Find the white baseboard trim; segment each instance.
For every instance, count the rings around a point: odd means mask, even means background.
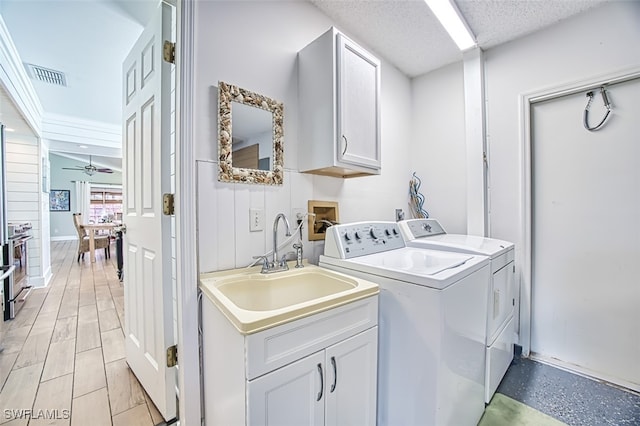
[[[55,236],[57,237],[52,237],[51,236],[50,241],[63,241],[72,240],[76,240],[78,239],[77,236]]]
[[[42,276],[29,276],[28,280],[29,284],[30,285],[34,288],[42,288],[48,286],[51,280],[53,275],[52,274],[51,268],[49,268],[47,272]]]
[[[640,393],[640,385],[636,383],[630,382],[620,378],[611,376],[605,373],[596,371],[574,364],[533,352],[531,352],[529,357],[534,360],[584,377],[618,387],[628,391],[632,391],[636,393]]]

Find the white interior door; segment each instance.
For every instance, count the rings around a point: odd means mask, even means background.
[[[171,6],[161,3],[153,19],[144,31],[123,63],[123,110],[123,168],[124,194],[123,219],[127,228],[124,243],[125,332],[127,362],[165,419],[173,419],[176,415],[175,370],[166,366],[166,349],[175,343],[173,321],[170,217],[162,214],[162,194],[170,192],[170,151],[171,65],[163,60],[162,50],[163,40],[171,40]]]
[[[533,136],[532,150],[533,158],[533,232],[531,351],[609,381],[640,390],[640,288],[637,269],[640,258],[640,141],[638,126],[640,111],[640,78],[606,87],[613,109],[609,122],[598,131],[588,132],[582,126],[582,114],[587,101],[585,92],[535,104],[532,110]],[[594,90],[595,95],[589,118],[592,126],[598,123],[604,114],[599,90]]]

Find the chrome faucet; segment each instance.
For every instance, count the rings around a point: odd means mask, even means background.
[[[290,224],[287,218],[284,213],[279,213],[275,218],[273,226],[273,257],[272,262],[268,262],[268,260],[265,256],[261,273],[268,273],[280,271],[285,271],[289,269],[286,260],[286,255],[281,258],[283,259],[278,259],[277,239],[278,231],[278,226],[281,218],[283,220],[286,227],[286,236],[291,236]]]
[[[274,219],[273,230],[273,268],[277,267],[282,268],[283,271],[288,269],[285,258],[278,260],[277,241],[277,236],[279,220],[283,218],[286,228],[285,236],[291,236],[290,224],[285,214],[280,212]]]

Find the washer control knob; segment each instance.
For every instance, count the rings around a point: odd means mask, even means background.
[[[348,231],[346,231],[344,235],[345,240],[350,241],[352,238],[351,233]]]
[[[392,235],[392,231],[391,230],[387,228],[386,230],[385,228],[385,233],[387,236],[391,236]]]
[[[377,232],[372,226],[369,231],[370,236],[374,239],[378,239],[379,237]]]
[[[359,232],[357,231],[355,231],[354,235],[357,240],[360,240],[361,238],[361,236]]]
[[[393,228],[392,232],[393,230],[393,235],[397,235],[398,234],[398,230],[395,228]]]

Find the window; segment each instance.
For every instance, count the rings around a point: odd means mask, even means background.
[[[94,223],[109,222],[121,219],[122,215],[123,200],[122,197],[122,187],[116,187],[105,188],[101,187],[92,187],[91,190],[90,204],[89,221]]]

